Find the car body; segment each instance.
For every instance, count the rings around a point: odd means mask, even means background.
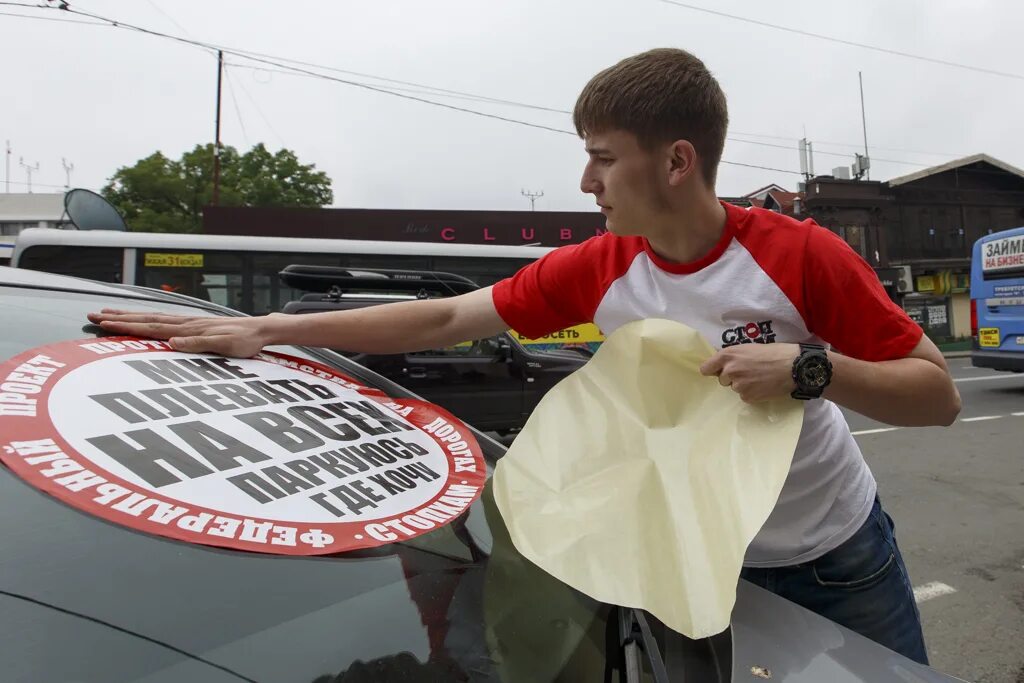
[[[519,431],[542,398],[556,384],[583,365],[591,355],[589,351],[568,349],[537,350],[521,344],[508,331],[486,339],[468,341],[451,347],[401,354],[359,354],[355,356],[360,364],[444,408],[478,429],[505,435]],[[426,271],[363,269],[356,271],[341,268],[293,265],[281,272],[281,279],[286,286],[311,292],[296,300],[288,302],[282,308],[283,313],[300,314],[361,308],[406,300],[464,293],[477,288],[472,281],[454,274]]]
[[[600,603],[547,575],[517,554],[488,489],[458,517],[412,539],[323,556],[289,556],[185,542],[131,528],[72,507],[0,466],[0,624],[5,635],[0,647],[4,683],[50,681],[167,683],[389,681],[638,681],[642,680],[703,681],[806,681],[935,682],[955,680],[915,663],[759,588],[741,581],[731,628],[716,637],[695,642],[668,630],[642,612]],[[0,267],[0,312],[6,328],[0,339],[0,363],[47,345],[102,336],[102,331],[86,322],[85,313],[105,307],[202,315],[233,315],[229,310],[173,294]],[[398,400],[417,401],[406,390],[339,355],[316,349],[277,349],[317,363]],[[505,448],[478,432],[473,432],[489,472]],[[9,432],[0,441],[11,453]]]

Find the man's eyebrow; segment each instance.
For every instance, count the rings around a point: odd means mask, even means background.
[[[604,154],[607,155],[612,153],[609,149],[597,147],[589,147],[584,147],[586,152],[591,155],[600,155]]]

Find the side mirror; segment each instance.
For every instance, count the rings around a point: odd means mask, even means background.
[[[481,339],[476,343],[477,355],[484,357],[506,361],[512,358],[512,347],[508,340],[502,335]]]
[[[510,341],[503,335],[497,337],[497,350],[496,352],[499,357],[506,361],[511,361],[513,357],[513,347]]]

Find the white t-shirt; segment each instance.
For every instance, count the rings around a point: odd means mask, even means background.
[[[716,349],[740,343],[814,343],[834,347],[836,351],[861,360],[878,361],[904,357],[918,344],[923,332],[886,294],[872,268],[835,234],[809,220],[801,222],[773,212],[724,204],[728,220],[718,245],[700,261],[683,264],[667,262],[655,254],[645,238],[603,235],[552,252],[493,287],[493,300],[504,322],[526,336],[537,337],[583,322],[593,322],[607,335],[628,322],[648,318],[676,320],[700,332]],[[846,541],[868,517],[877,486],[838,406],[822,398],[807,403],[804,421],[791,469],[774,510],[747,550],[744,565],[754,567],[788,566],[813,560]]]

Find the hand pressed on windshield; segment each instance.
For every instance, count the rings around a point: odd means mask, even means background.
[[[174,350],[197,353],[210,352],[233,357],[250,357],[260,352],[267,343],[263,337],[259,318],[196,317],[144,312],[135,312],[112,309],[103,309],[98,313],[91,313],[87,316],[90,321],[111,333],[167,340]]]

